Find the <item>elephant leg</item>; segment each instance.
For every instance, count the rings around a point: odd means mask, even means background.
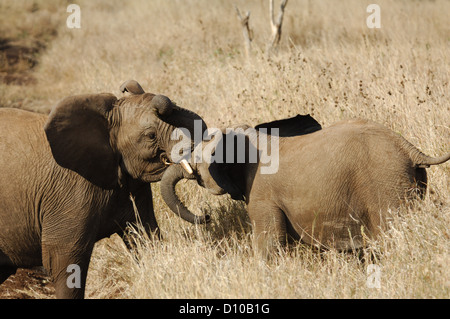
[[[136,209],[135,213],[138,217],[144,228],[146,232],[150,238],[154,237],[158,239],[162,239],[161,236],[157,221],[155,216],[151,189],[147,184],[146,187],[142,188],[135,194],[134,203]]]
[[[151,188],[148,184],[143,187],[136,189],[130,194],[120,202],[122,204],[119,207],[118,211],[126,215],[126,222],[137,225],[138,227],[138,234],[134,228],[135,227],[130,227],[124,223],[122,229],[117,232],[124,242],[125,245],[130,252],[134,252],[136,249],[136,242],[139,242],[141,235],[147,235],[151,239],[155,238],[161,240],[162,238],[154,212]]]
[[[53,279],[56,292],[57,299],[80,299],[84,298],[85,287],[89,264],[91,256],[96,240],[96,228],[92,228],[98,221],[94,218],[81,218],[78,216],[93,216],[80,210],[77,216],[71,212],[65,216],[69,216],[72,218],[59,219],[55,222],[54,215],[49,215],[48,218],[44,218],[42,230],[42,262],[44,267]]]
[[[9,257],[0,250],[0,284],[4,282],[8,277],[16,272],[17,268],[12,262]]]
[[[257,201],[256,204],[249,203],[248,208],[249,217],[253,224],[254,234],[254,246],[258,254],[263,258],[267,260],[276,249],[286,244],[287,238],[287,234],[286,217],[283,211],[278,207],[272,204],[268,205],[262,201]]]
[[[56,295],[57,299],[83,299],[84,297],[86,281],[90,258],[92,253],[93,245],[88,243],[83,249],[75,248],[70,248],[68,249],[66,245],[60,246],[43,244],[43,264],[53,279],[55,287]]]
[[[414,177],[416,185],[416,190],[417,194],[420,199],[424,199],[426,193],[427,185],[427,173],[425,168],[415,168],[415,175]]]
[[[146,215],[140,214],[140,217],[147,233],[150,237],[154,237],[158,239],[162,239],[156,218],[155,216],[153,203],[151,193],[150,194],[150,195],[142,204],[143,207]]]
[[[11,266],[0,266],[0,284],[1,284],[17,271],[17,267]]]

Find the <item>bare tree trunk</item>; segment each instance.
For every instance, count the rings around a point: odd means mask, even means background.
[[[284,14],[284,11],[287,4],[288,0],[282,0],[281,4],[280,5],[280,9],[277,20],[275,20],[274,9],[274,0],[270,0],[270,21],[272,33],[268,46],[267,51],[268,55],[269,54],[277,47],[280,41],[281,37],[281,33]]]
[[[267,48],[266,53],[268,57],[276,50],[278,46],[281,39],[282,27],[283,19],[285,10],[288,0],[281,0],[279,13],[277,19],[275,19],[274,6],[274,0],[269,0],[270,8],[270,23],[272,32],[269,43],[267,44]],[[253,33],[249,25],[250,11],[246,12],[245,17],[240,11],[235,4],[235,8],[239,21],[240,21],[244,38],[244,45],[247,59],[249,59],[251,55],[251,43],[253,39]]]
[[[244,43],[246,54],[247,59],[249,59],[251,54],[251,44],[253,37],[252,31],[251,30],[249,26],[250,11],[247,11],[245,16],[242,16],[236,5],[235,8],[237,15],[242,27],[242,30],[244,38]]]

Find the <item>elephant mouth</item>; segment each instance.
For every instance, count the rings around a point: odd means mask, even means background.
[[[153,175],[158,175],[164,172],[167,167],[168,166],[161,166],[163,167],[156,168],[151,171],[147,172],[146,173],[146,174]]]
[[[173,164],[172,163],[167,156],[166,153],[161,153],[160,156],[160,162],[162,162],[163,163],[165,167],[163,168],[167,168],[169,165]]]
[[[151,170],[146,171],[142,174],[141,179],[145,182],[151,183],[160,181],[164,173],[168,166],[163,166],[161,167],[155,168]]]
[[[186,159],[182,159],[179,164],[180,164],[183,169],[190,175],[194,174],[194,172],[191,166],[187,160]],[[160,161],[165,165],[164,169],[173,164],[168,158],[166,154],[167,153],[161,153],[160,157]]]
[[[167,156],[165,153],[161,153],[159,157],[159,162],[153,162],[149,163],[148,169],[144,171],[142,175],[142,180],[149,182],[155,182],[160,181],[167,168],[174,164]],[[184,170],[187,173],[186,178],[191,179],[195,178],[194,175],[194,171],[190,164],[185,160],[181,160],[179,164]]]
[[[167,158],[164,153],[161,153],[159,157],[160,158],[156,157],[156,160],[148,161],[147,163],[147,167],[142,171],[141,175],[141,179],[146,182],[156,182],[160,181],[166,169],[170,166],[170,162]]]

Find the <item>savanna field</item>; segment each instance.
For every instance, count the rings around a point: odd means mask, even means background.
[[[136,79],[147,92],[165,94],[178,104],[201,115],[210,127],[224,127],[244,123],[252,125],[302,114],[310,114],[324,127],[343,119],[359,117],[376,121],[401,134],[427,155],[440,156],[450,151],[450,1],[404,0],[393,1],[371,0],[289,0],[285,11],[280,44],[274,52],[267,54],[267,46],[271,33],[269,18],[269,1],[182,0],[122,1],[76,1],[81,10],[80,29],[66,27],[68,1],[0,1],[0,107],[12,107],[46,113],[62,98],[73,94],[109,92],[121,97],[120,84],[129,79]],[[391,211],[390,228],[376,240],[367,242],[366,252],[375,255],[374,260],[365,263],[356,255],[332,250],[320,252],[298,243],[280,251],[270,262],[262,262],[252,250],[252,232],[244,203],[232,200],[228,195],[212,196],[193,181],[181,182],[177,189],[181,198],[194,213],[209,212],[213,221],[204,227],[188,224],[170,211],[161,198],[158,183],[152,184],[156,217],[164,240],[152,240],[135,227],[136,250],[129,252],[118,235],[97,242],[90,264],[86,292],[86,298],[423,298],[450,298],[450,167],[448,163],[427,169],[429,186],[425,198],[399,210]],[[52,284],[44,277],[32,277],[27,283],[0,290],[1,298],[54,298]],[[244,38],[234,5],[242,12],[250,11],[250,25],[253,37],[250,54],[246,56]],[[381,28],[368,28],[366,6],[376,2],[380,8]],[[374,268],[378,276],[374,282]]]

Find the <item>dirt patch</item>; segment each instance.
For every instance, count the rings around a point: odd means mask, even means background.
[[[61,25],[66,16],[60,11],[68,5],[60,0],[56,2],[39,1],[21,2],[9,1],[0,3],[0,39],[0,84],[13,85],[31,85],[37,83],[32,72],[38,63],[40,55],[57,35],[57,30]]]
[[[37,64],[37,54],[45,47],[38,42],[25,44],[20,43],[20,41],[16,41],[9,39],[0,39],[0,82],[7,84],[22,85],[34,84],[36,82],[31,72],[31,71]]]
[[[29,299],[54,298],[55,290],[50,278],[43,269],[39,268],[31,269],[21,269],[23,268],[17,270],[16,274],[12,275],[4,282],[0,286],[0,299]]]

